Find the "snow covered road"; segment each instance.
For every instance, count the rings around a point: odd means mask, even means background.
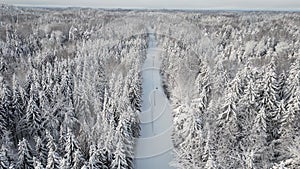
[[[171,169],[169,163],[172,159],[172,152],[173,146],[171,138],[172,130],[172,119],[171,108],[169,103],[163,91],[159,69],[160,69],[160,56],[161,50],[157,47],[155,38],[154,34],[150,34],[149,41],[149,47],[147,51],[147,57],[144,64],[142,68],[142,76],[143,80],[142,84],[143,90],[143,97],[142,111],[140,115],[141,127],[141,136],[137,140],[135,151],[135,169]]]

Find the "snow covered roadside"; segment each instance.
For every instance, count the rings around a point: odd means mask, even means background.
[[[142,68],[142,74],[143,80],[142,84],[143,90],[143,98],[142,111],[140,115],[141,125],[141,136],[137,140],[135,151],[135,168],[140,169],[171,169],[169,163],[172,159],[172,152],[173,146],[171,138],[172,130],[172,119],[171,108],[169,103],[163,91],[159,70],[161,62],[160,61],[160,49],[156,47],[156,41],[154,35],[150,33],[149,47],[147,51],[147,57],[144,64]]]

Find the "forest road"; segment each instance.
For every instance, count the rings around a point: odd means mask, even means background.
[[[160,71],[160,64],[161,66],[160,56],[161,50],[157,47],[157,43],[154,34],[150,33],[149,38],[149,46],[147,50],[147,56],[142,68],[142,79],[143,97],[142,110],[139,117],[141,122],[140,124],[141,128],[140,136],[137,140],[135,148],[135,158],[134,163],[136,169],[174,169],[168,165],[172,161],[173,157],[172,153],[173,145],[171,138],[173,126],[173,118],[171,112],[171,107],[166,96],[163,91],[161,78]]]

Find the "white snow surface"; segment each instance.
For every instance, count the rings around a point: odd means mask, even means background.
[[[173,144],[171,138],[173,121],[171,111],[171,107],[163,91],[159,69],[161,64],[160,57],[161,50],[157,46],[156,40],[154,34],[151,33],[149,40],[149,47],[147,51],[147,57],[143,65],[142,69],[142,73],[143,83],[142,81],[143,94],[142,98],[143,100],[142,107],[142,111],[140,115],[141,127],[141,136],[137,140],[135,151],[135,169],[173,169],[169,165],[173,158],[172,154]]]

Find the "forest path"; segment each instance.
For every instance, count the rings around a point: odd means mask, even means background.
[[[150,32],[149,37],[149,46],[147,50],[147,57],[143,65],[142,70],[142,74],[143,82],[142,80],[143,96],[142,111],[140,115],[141,136],[137,140],[135,148],[135,161],[134,161],[136,169],[173,169],[169,166],[169,162],[172,161],[173,156],[172,155],[173,144],[171,139],[173,119],[171,112],[171,107],[163,91],[160,72],[160,64],[161,66],[160,56],[161,50],[157,47],[157,43],[154,34]]]

